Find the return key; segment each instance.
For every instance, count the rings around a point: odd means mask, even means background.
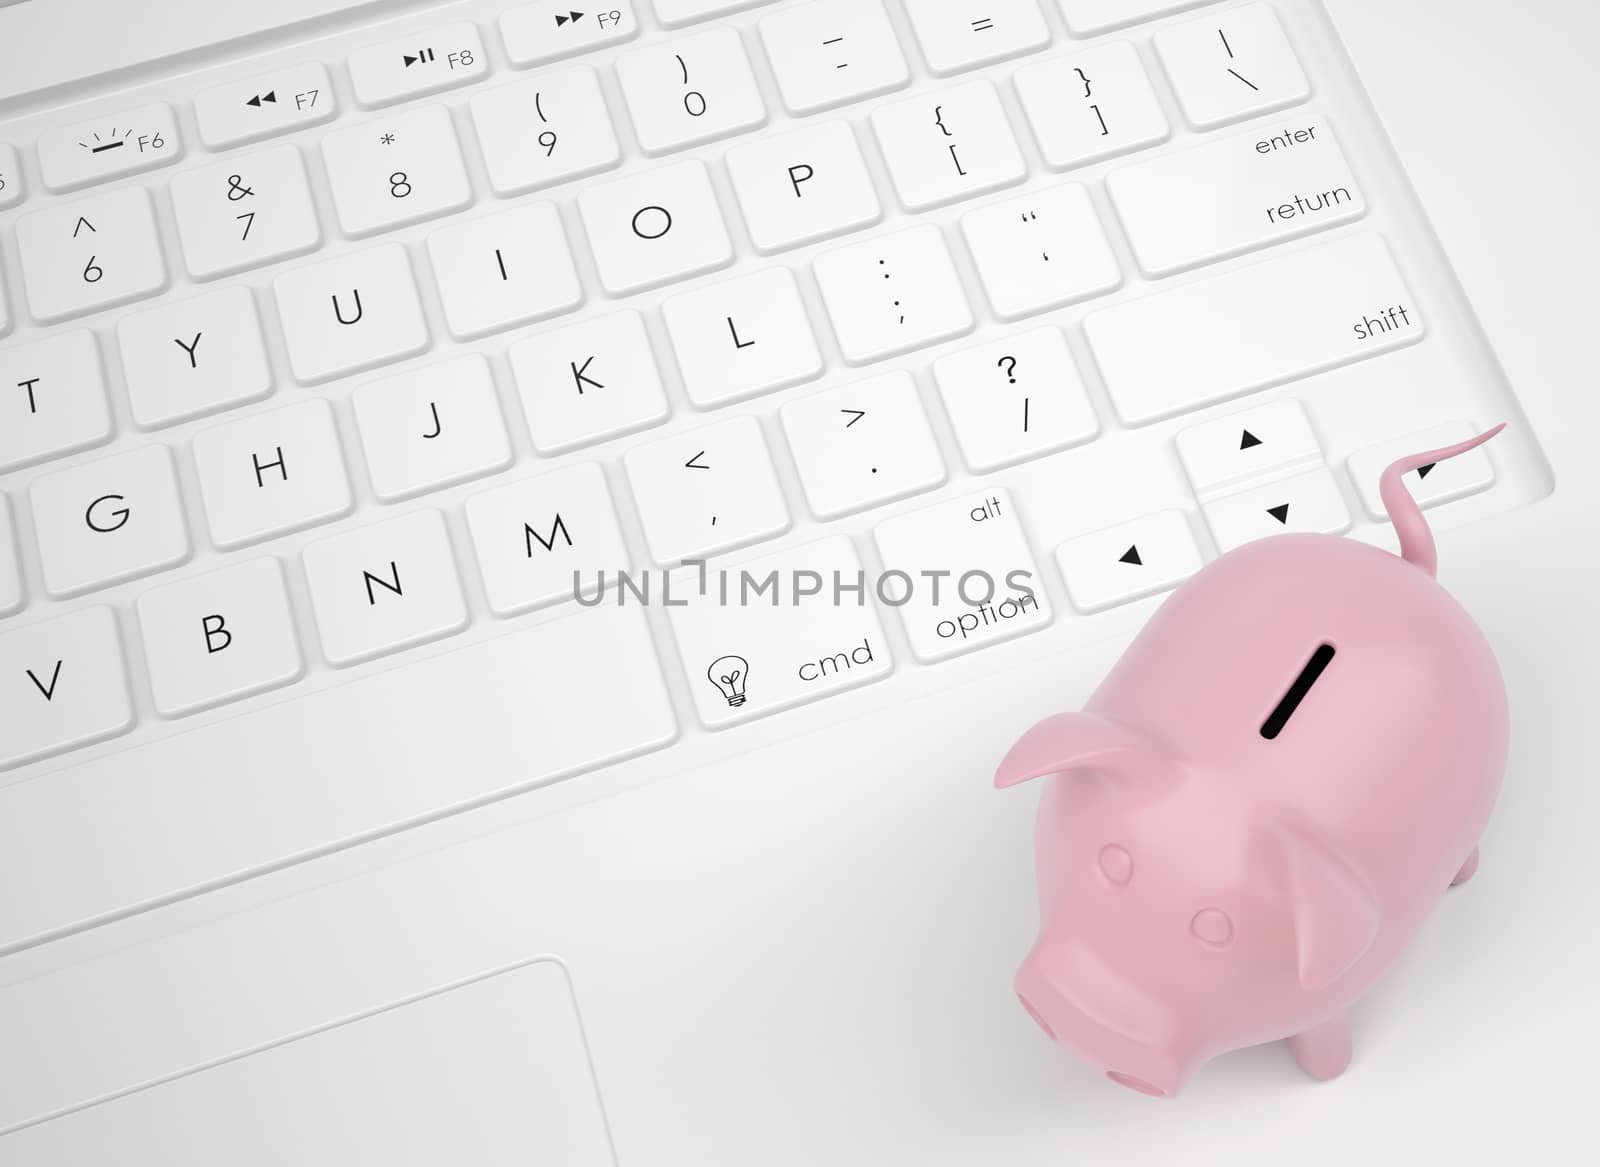
[[[1320,230],[1363,216],[1367,202],[1327,120],[1303,117],[1271,133],[1259,129],[1113,172],[1106,184],[1140,266],[1148,276],[1162,276]]]

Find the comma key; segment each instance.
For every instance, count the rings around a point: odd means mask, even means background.
[[[1003,490],[992,490],[980,495],[955,499],[887,521],[876,529],[875,540],[886,570],[878,592],[899,611],[915,655],[925,663],[942,660],[1040,629],[1052,621],[1050,602],[1010,494]]]

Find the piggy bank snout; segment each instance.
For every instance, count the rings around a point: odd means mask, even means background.
[[[1170,1035],[1171,1026],[1159,1025],[1155,1013],[1156,1006],[1131,985],[1107,980],[1102,969],[1079,981],[1037,951],[1021,966],[1014,985],[1021,1006],[1047,1036],[1118,1084],[1153,1097],[1175,1097],[1188,1075],[1191,1059],[1157,1036],[1161,1030]]]

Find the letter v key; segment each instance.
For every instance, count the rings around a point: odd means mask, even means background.
[[[54,667],[48,688],[31,669],[26,670],[28,676],[35,686],[48,702],[52,700],[64,661],[59,658]]]
[[[58,753],[128,732],[136,722],[126,685],[127,672],[114,611],[106,606],[93,606],[51,620],[15,628],[0,627],[0,663],[0,684],[0,772]]]

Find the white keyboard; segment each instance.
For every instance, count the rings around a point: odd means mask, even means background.
[[[1517,414],[1315,0],[990,0],[609,0],[599,8],[483,1],[390,24],[379,38],[350,33],[0,126],[0,852],[0,884],[41,889],[0,908],[0,949],[563,776],[806,705],[1036,641],[1040,653],[1138,618],[1216,552],[1286,530],[1388,537],[1370,498],[1385,458]],[[1412,485],[1445,526],[1523,504],[1543,491],[1536,448],[1525,432]],[[382,777],[383,743],[434,712],[468,761],[536,726],[514,768],[476,761],[397,788]],[[687,559],[778,589],[739,606],[699,594]],[[788,603],[815,579],[824,599]],[[663,585],[695,600],[663,607]],[[968,576],[998,585],[973,600]]]

